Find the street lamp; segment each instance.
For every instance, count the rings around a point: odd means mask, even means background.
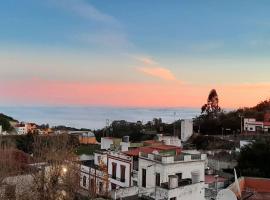
[[[68,172],[66,171],[68,171],[66,167],[62,167],[62,170],[64,174]]]

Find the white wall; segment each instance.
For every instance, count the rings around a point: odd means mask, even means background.
[[[186,141],[190,138],[188,137],[191,137],[193,133],[193,120],[191,119],[183,119],[185,120],[181,120],[181,140],[185,142]]]
[[[106,149],[104,150],[110,149],[111,144],[113,144],[113,139],[111,138],[107,138],[103,137],[105,138],[101,138],[101,149]]]

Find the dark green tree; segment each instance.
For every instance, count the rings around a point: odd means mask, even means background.
[[[241,152],[238,159],[238,168],[240,171],[242,176],[244,176],[261,177],[270,178],[270,148],[269,141],[263,140],[258,140],[260,141],[256,141],[250,145],[246,146],[245,147],[241,149]]]

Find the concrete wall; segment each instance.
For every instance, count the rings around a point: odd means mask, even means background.
[[[110,149],[110,147],[113,143],[113,139],[111,138],[101,138],[101,149],[108,150],[106,149]]]
[[[193,120],[191,119],[183,119],[185,120],[181,120],[181,140],[185,142],[186,141],[192,136],[193,132]]]

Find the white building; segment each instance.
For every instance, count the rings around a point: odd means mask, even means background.
[[[119,152],[110,152],[106,155],[108,155],[107,160],[108,158],[108,172],[110,177],[109,180],[110,183],[109,190],[112,190],[122,188],[131,187],[132,183],[131,176],[131,174],[133,167],[132,157],[131,157]]]
[[[164,155],[152,153],[150,154],[140,153],[139,162],[139,171],[138,176],[139,184],[139,196],[146,196],[157,200],[166,199],[175,200],[179,199],[192,200],[204,200],[205,175],[204,175],[206,155],[204,154],[196,155],[182,154],[174,156],[172,155]]]
[[[108,183],[109,177],[107,171],[107,152],[105,151],[99,151],[94,154],[94,159],[92,160],[87,160],[81,161],[80,171],[81,170],[80,175],[81,173],[80,184],[81,188],[85,190],[90,196],[102,195],[106,195],[108,191],[109,187],[109,181]]]
[[[23,135],[27,134],[27,126],[24,124],[17,124],[15,127],[15,129],[18,134],[19,135]]]
[[[182,120],[181,121],[181,140],[185,142],[186,141],[192,136],[193,132],[193,120],[191,119],[184,119]]]
[[[270,122],[255,121],[257,120],[253,118],[244,118],[244,131],[247,132],[263,132],[270,133]]]

